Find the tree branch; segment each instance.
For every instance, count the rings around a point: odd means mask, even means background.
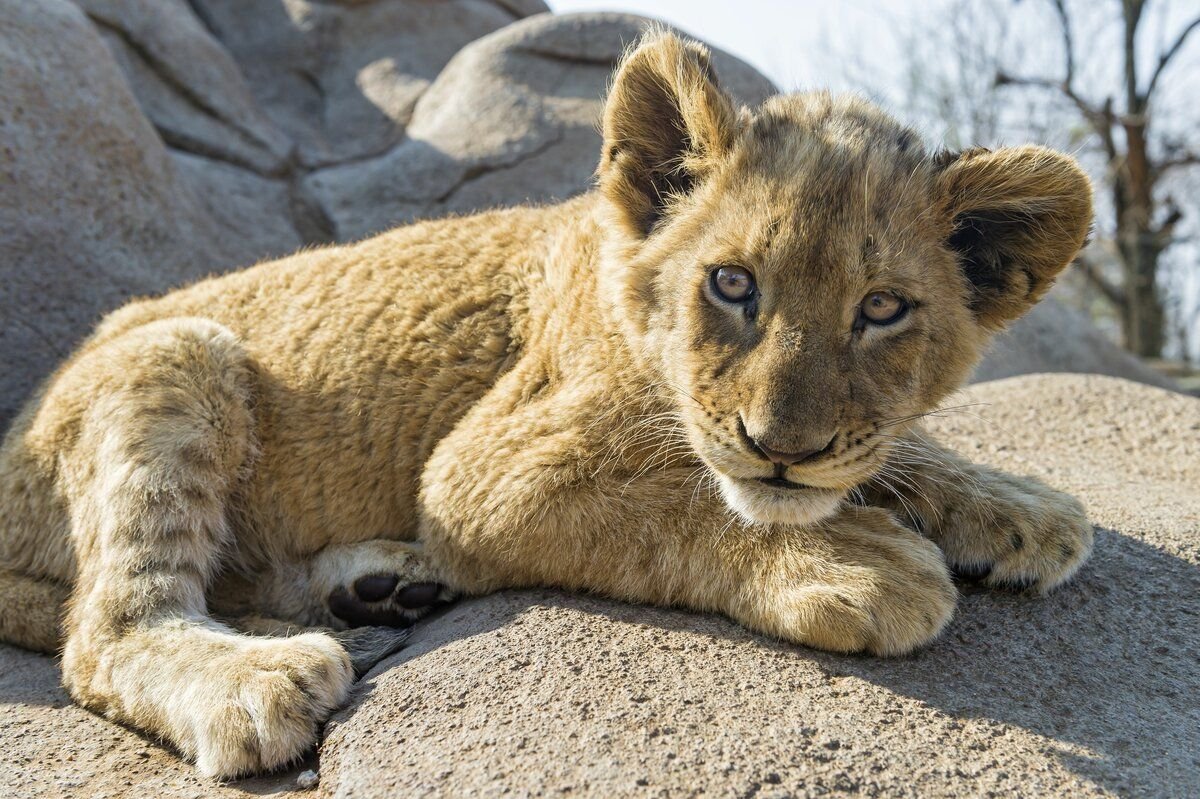
[[[1075,262],[1086,279],[1090,283],[1098,289],[1112,305],[1118,309],[1124,309],[1128,301],[1125,292],[1103,275],[1097,266],[1092,261],[1081,254],[1076,257]]]
[[[1111,98],[1107,99],[1102,107],[1096,107],[1087,102],[1074,88],[1075,66],[1073,36],[1069,13],[1064,0],[1052,0],[1052,4],[1058,17],[1064,52],[1065,74],[1061,81],[1054,81],[1046,78],[1013,76],[999,70],[995,79],[995,86],[1014,85],[1031,86],[1056,90],[1071,101],[1100,138],[1109,162],[1114,161],[1118,155],[1112,132],[1112,128],[1116,120],[1112,110]]]
[[[1116,121],[1110,97],[1100,109],[1091,105],[1074,91],[1073,87],[1066,83],[1045,78],[1014,76],[1001,71],[997,73],[994,83],[999,88],[1007,85],[1020,86],[1028,86],[1056,90],[1073,103],[1100,138],[1109,161],[1115,160],[1118,155],[1112,133],[1112,127]]]
[[[1172,45],[1160,56],[1145,93],[1145,97],[1149,98],[1154,90],[1164,69],[1181,48],[1191,32],[1200,26],[1200,16],[1190,22],[1181,32]]]
[[[1144,112],[1145,98],[1139,95],[1138,90],[1136,47],[1136,36],[1144,8],[1145,0],[1123,0],[1123,33],[1124,47],[1123,70],[1126,94],[1126,103],[1125,114],[1132,116],[1141,116]]]
[[[1065,76],[1062,84],[1069,89],[1073,86],[1075,68],[1072,35],[1069,17],[1065,4],[1065,0],[1052,0],[1058,16],[1065,55]]]
[[[1155,171],[1157,175],[1161,175],[1173,168],[1200,165],[1200,153],[1188,152],[1183,152],[1159,160],[1155,167]]]

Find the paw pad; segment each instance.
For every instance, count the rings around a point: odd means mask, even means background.
[[[399,576],[394,574],[365,575],[354,582],[353,589],[358,598],[366,602],[377,602],[388,598],[394,593],[399,583]]]
[[[439,602],[444,588],[438,583],[428,582],[401,584],[401,578],[395,574],[374,574],[361,577],[354,581],[350,587],[340,586],[333,590],[328,597],[328,606],[331,613],[352,627],[409,627],[427,610]]]

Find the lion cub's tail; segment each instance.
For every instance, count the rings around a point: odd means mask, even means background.
[[[60,640],[60,623],[64,606],[69,594],[68,587],[60,583],[31,577],[0,567],[0,641],[13,644],[31,650],[52,654],[58,651]]]

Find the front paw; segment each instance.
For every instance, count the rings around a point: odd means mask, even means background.
[[[194,682],[195,690],[186,699],[184,714],[185,730],[176,740],[183,750],[194,757],[199,771],[208,776],[224,779],[271,770],[295,761],[315,744],[319,724],[345,702],[354,677],[350,660],[337,641],[321,633],[309,633],[282,639],[246,639],[222,657],[205,665],[205,678]]]
[[[816,540],[791,553],[796,562],[770,581],[777,587],[756,596],[748,595],[740,613],[734,613],[753,626],[792,641],[823,650],[839,652],[863,652],[885,656],[905,654],[933,640],[953,617],[958,595],[941,552],[932,542],[899,525],[890,514],[878,509],[863,509],[847,512],[824,541]]]
[[[1093,541],[1093,529],[1080,502],[1071,496],[1052,489],[1037,481],[994,472],[982,477],[977,485],[978,490],[967,499],[944,509],[937,523],[939,542],[955,575],[994,587],[1047,592],[1071,578],[1089,556]]]

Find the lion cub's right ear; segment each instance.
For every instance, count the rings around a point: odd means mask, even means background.
[[[707,49],[695,42],[686,42],[669,32],[650,32],[626,55],[617,71],[605,108],[603,124],[604,148],[598,171],[601,191],[618,210],[634,236],[644,237],[665,214],[673,198],[689,193],[716,159],[731,148],[737,128],[737,115],[730,98],[719,89]]]

